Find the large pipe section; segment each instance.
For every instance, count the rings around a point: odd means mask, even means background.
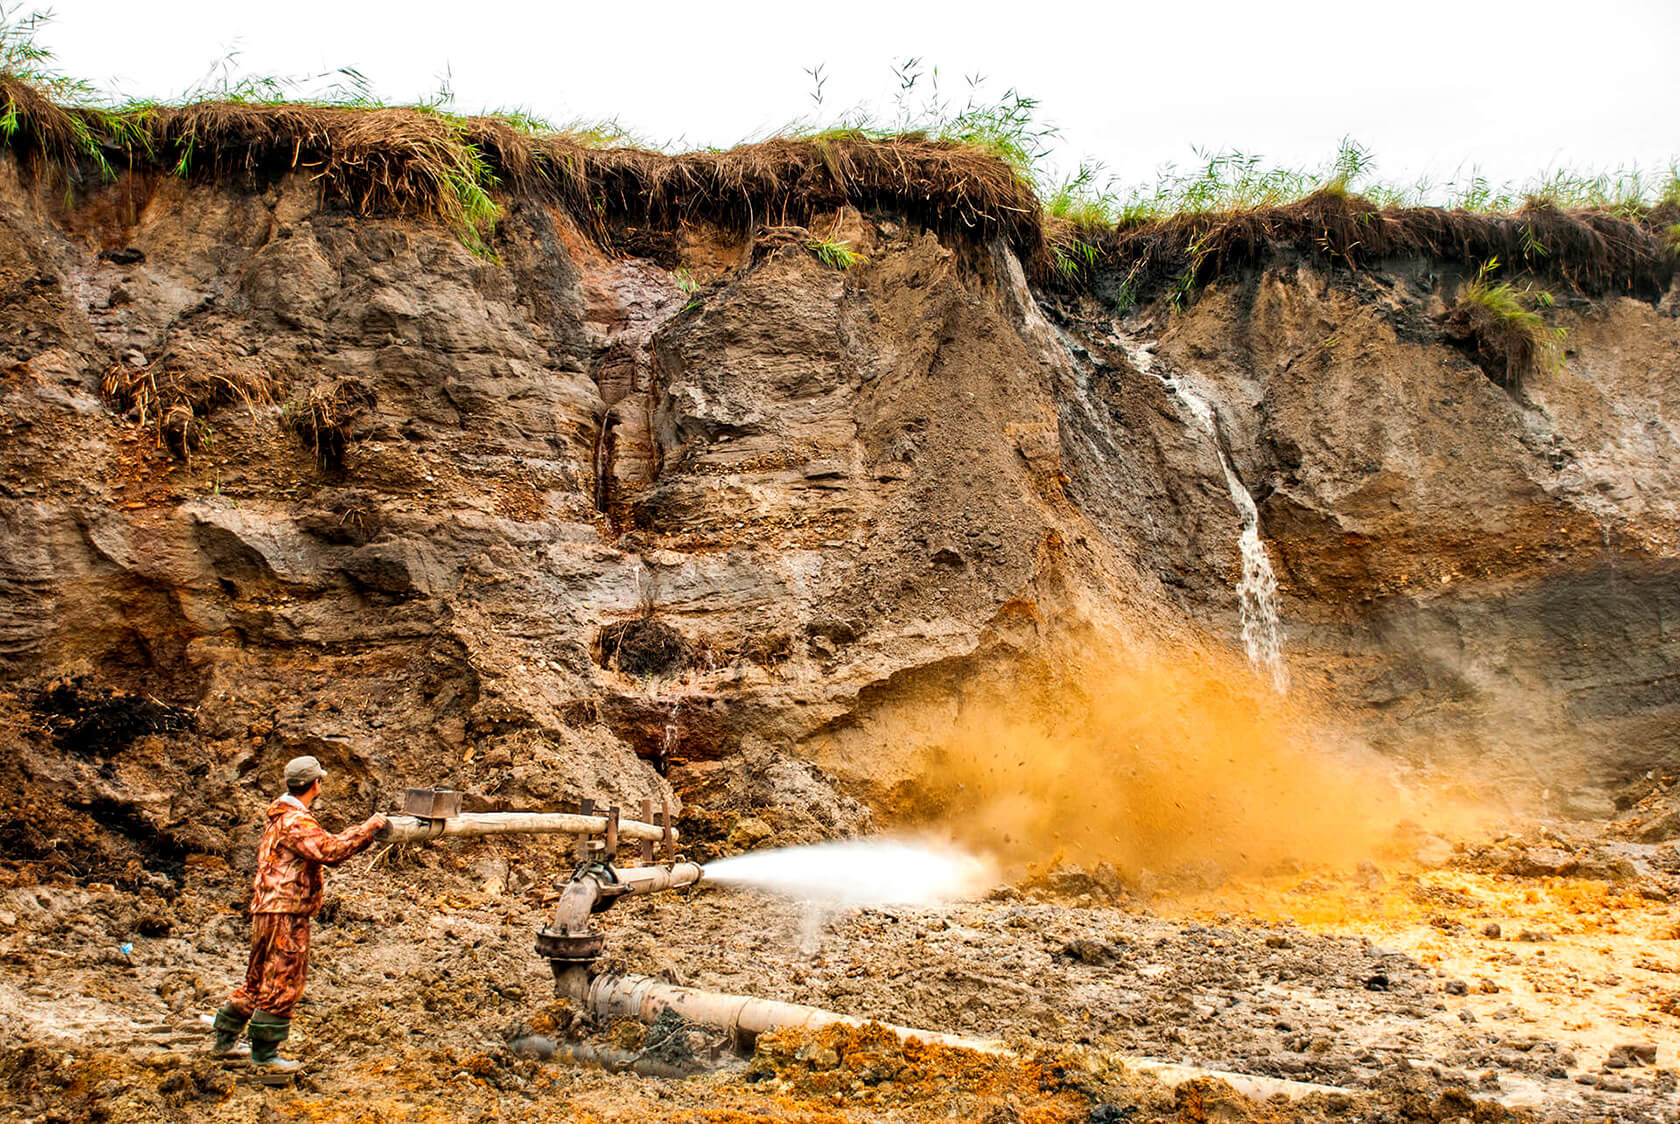
[[[872,1021],[806,1005],[698,990],[669,984],[650,976],[597,975],[592,980],[574,975],[559,982],[570,989],[566,997],[606,1018],[631,1017],[650,1024],[667,1008],[690,1022],[724,1028],[744,1044],[775,1028],[821,1029],[835,1024],[859,1029]],[[1006,1047],[995,1041],[879,1023],[904,1041],[914,1037],[926,1043],[994,1054],[1007,1053]]]
[[[879,1026],[906,1042],[915,1038],[925,1043],[995,1055],[1013,1053],[998,1041],[887,1024],[810,1006],[676,986],[652,977],[631,975],[599,975],[590,979],[582,973],[557,975],[557,993],[605,1018],[632,1017],[649,1024],[667,1009],[690,1021],[723,1028],[745,1044],[771,1029]],[[1261,1101],[1280,1094],[1295,1099],[1314,1094],[1351,1092],[1337,1087],[1167,1063],[1152,1059],[1121,1057],[1111,1059],[1136,1072],[1151,1074],[1171,1087],[1195,1079],[1218,1079],[1243,1095]]]
[[[703,869],[698,863],[683,861],[664,865],[645,866],[628,868],[612,868],[619,885],[624,886],[629,894],[639,895],[692,886],[703,878]]]
[[[400,843],[420,842],[445,836],[474,837],[507,834],[538,834],[603,835],[608,832],[609,817],[566,813],[493,812],[489,813],[463,813],[446,818],[432,819],[403,815],[388,816],[388,825],[375,837],[381,842]],[[622,839],[659,843],[667,840],[666,828],[641,821],[620,819],[617,823],[617,836]],[[672,827],[669,838],[674,842],[678,836]]]

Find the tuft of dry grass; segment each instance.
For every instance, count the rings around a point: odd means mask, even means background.
[[[675,628],[648,615],[603,626],[595,639],[593,654],[597,665],[639,677],[669,674],[683,669],[693,662],[693,647]]]
[[[207,418],[218,406],[237,402],[252,412],[274,402],[274,378],[259,362],[188,339],[174,344],[143,367],[122,361],[111,366],[100,381],[103,395],[134,424],[153,427],[160,445],[183,462],[207,442],[212,432]]]
[[[1259,263],[1276,248],[1284,245],[1348,268],[1364,268],[1391,256],[1417,256],[1471,266],[1496,257],[1594,296],[1619,294],[1658,300],[1675,272],[1675,257],[1655,232],[1635,221],[1600,212],[1560,210],[1544,204],[1513,214],[1488,214],[1431,207],[1380,207],[1362,196],[1322,191],[1297,202],[1275,207],[1179,215],[1120,230],[1100,247],[1104,262],[1127,271],[1135,292],[1144,293],[1170,284],[1181,296],[1231,271]]]
[[[180,174],[213,181],[255,181],[290,172],[304,172],[320,186],[323,196],[364,214],[386,212],[430,216],[444,222],[477,249],[501,212],[490,194],[495,178],[473,138],[483,133],[447,116],[415,108],[368,108],[292,103],[248,103],[232,101],[202,101],[180,106],[153,106],[133,111],[126,117],[143,144],[117,138],[130,158],[150,162]]]
[[[0,73],[0,134],[25,155],[39,155],[64,165],[74,165],[84,158],[98,156],[89,112],[59,105],[33,85],[10,74]]]
[[[377,403],[376,391],[360,379],[347,378],[314,387],[300,401],[287,404],[281,415],[282,427],[295,435],[323,468],[332,471],[343,471],[348,450],[358,436],[358,429]]]
[[[725,151],[669,155],[636,148],[591,148],[565,136],[532,139],[531,164],[537,189],[592,224],[615,220],[669,229],[700,219],[745,232],[757,226],[807,225],[815,215],[849,205],[859,209],[896,211],[932,230],[982,239],[1001,236],[1027,257],[1041,247],[1040,207],[1031,183],[998,157],[956,142],[912,136],[880,138],[847,136],[770,140]]]

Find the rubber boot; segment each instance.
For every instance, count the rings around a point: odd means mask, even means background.
[[[212,1024],[214,1031],[213,1056],[220,1059],[241,1060],[251,1057],[251,1048],[238,1042],[249,1018],[230,1004],[225,1004],[216,1014]]]
[[[248,1028],[248,1034],[252,1045],[251,1059],[254,1066],[264,1074],[264,1079],[274,1078],[281,1080],[289,1079],[300,1067],[300,1063],[279,1057],[277,1051],[289,1034],[291,1020],[259,1010],[252,1016]]]

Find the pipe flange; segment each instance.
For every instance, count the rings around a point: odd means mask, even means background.
[[[578,963],[590,963],[598,958],[603,948],[604,938],[603,934],[588,934],[572,936],[545,928],[538,932],[536,942],[536,954],[555,963],[557,967]]]

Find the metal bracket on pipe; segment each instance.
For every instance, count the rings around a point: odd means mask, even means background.
[[[402,810],[404,814],[416,817],[426,840],[441,837],[446,831],[446,821],[459,816],[462,802],[460,792],[442,787],[422,788],[411,787],[406,790]]]

